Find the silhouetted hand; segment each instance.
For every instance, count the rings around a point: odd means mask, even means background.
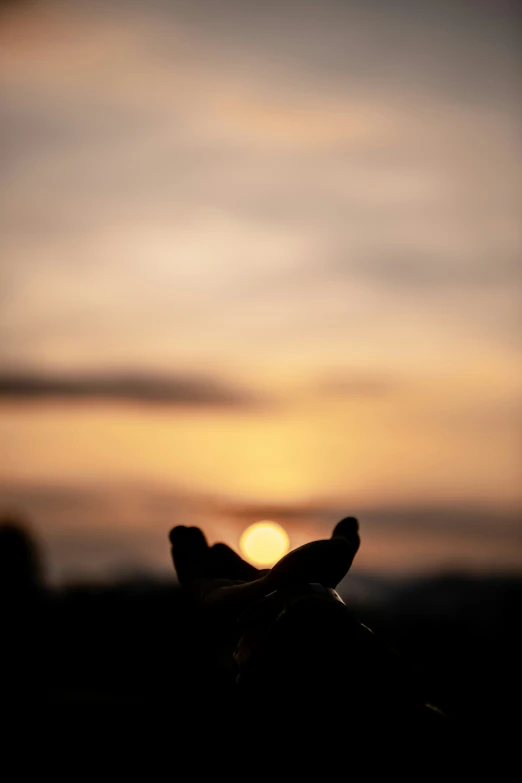
[[[259,570],[245,561],[227,545],[219,543],[210,548],[202,531],[196,527],[177,526],[170,533],[173,560],[180,584],[192,592],[203,605],[209,607],[234,607],[241,608],[275,590],[301,583],[315,582],[334,589],[349,570],[360,545],[357,519],[348,516],[337,524],[330,539],[311,542],[291,551],[269,570]]]
[[[217,619],[201,647],[208,653],[216,643],[215,631],[221,629],[217,641],[235,663],[232,673],[236,684],[241,714],[249,715],[242,741],[253,741],[257,750],[260,732],[266,731],[265,710],[259,705],[269,705],[271,729],[286,732],[289,726],[298,727],[303,745],[301,754],[292,745],[292,763],[307,763],[311,748],[317,745],[321,759],[332,758],[331,726],[337,723],[345,727],[354,747],[360,748],[365,740],[396,738],[395,747],[401,771],[405,764],[404,741],[406,736],[414,747],[423,747],[431,755],[434,747],[439,755],[446,745],[445,720],[435,709],[426,706],[421,684],[406,662],[364,625],[358,622],[338,596],[333,591],[349,570],[360,545],[357,519],[348,516],[337,524],[330,539],[311,542],[290,552],[268,570],[257,570],[225,544],[209,546],[200,528],[175,527],[170,534],[173,559],[180,583],[196,597],[202,607],[214,610],[207,617]],[[339,756],[333,769],[346,760],[345,744],[338,745]],[[236,739],[242,726],[233,712],[232,718]],[[205,665],[217,666],[211,655]],[[414,754],[405,757],[415,767]],[[252,718],[259,714],[260,720],[257,725]],[[390,756],[385,754],[387,767],[391,762]],[[221,708],[226,701],[219,697]],[[325,723],[317,722],[318,715]]]

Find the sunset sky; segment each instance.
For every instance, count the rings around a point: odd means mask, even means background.
[[[522,565],[521,397],[522,191],[518,4],[504,0],[366,0],[173,0],[169,2],[11,2],[0,5],[0,148],[3,184],[0,199],[0,507],[26,516],[42,542],[52,579],[101,577],[127,570],[168,571],[167,529],[176,522],[202,523],[211,541],[222,539],[235,546],[245,524],[269,517],[286,527],[294,546],[327,533],[339,517],[351,512],[361,519],[363,543],[357,568],[382,573],[410,573],[452,568],[519,570]]]

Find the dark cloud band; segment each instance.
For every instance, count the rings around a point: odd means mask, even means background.
[[[216,408],[245,406],[254,403],[253,397],[246,392],[229,386],[212,378],[183,375],[164,377],[129,374],[58,375],[30,373],[5,373],[0,373],[0,400],[19,400],[36,401],[50,399],[79,400],[108,400],[123,401],[151,404],[165,404],[181,406],[216,407]]]

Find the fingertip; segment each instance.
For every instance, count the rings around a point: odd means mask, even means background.
[[[205,536],[203,532],[199,527],[195,526],[185,528],[186,535],[192,546],[208,548],[208,544]]]
[[[358,539],[359,527],[358,519],[350,516],[342,519],[341,521],[337,523],[332,534],[332,538],[345,538],[352,541]]]
[[[179,541],[180,535],[183,535],[183,532],[187,530],[186,526],[180,525],[171,529],[169,533],[169,541],[173,546]]]

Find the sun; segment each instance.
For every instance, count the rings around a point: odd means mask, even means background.
[[[262,521],[252,525],[245,529],[240,538],[240,548],[242,553],[248,560],[256,565],[267,566],[273,564],[289,551],[290,542],[287,532],[279,525],[270,521]]]

